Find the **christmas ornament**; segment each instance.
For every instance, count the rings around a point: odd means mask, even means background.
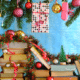
[[[62,20],[67,21],[68,19],[68,7],[69,7],[67,2],[63,2],[62,4],[62,8],[61,17]]]
[[[16,33],[12,30],[7,30],[5,33],[6,36],[10,35],[8,36],[10,36],[10,40],[13,40],[13,38],[15,34]]]
[[[41,68],[42,66],[41,62],[37,62],[36,64],[36,68]]]
[[[22,17],[23,13],[23,10],[20,8],[16,8],[15,10],[14,8],[13,15],[15,15],[17,17]]]
[[[72,3],[73,6],[76,7],[80,6],[80,0],[73,0]]]
[[[53,62],[54,64],[58,64],[59,60],[58,62],[58,59],[54,59]]]
[[[0,14],[0,18],[2,16],[1,12]]]
[[[25,37],[25,33],[23,31],[19,30],[15,32],[15,35],[21,36],[20,35],[23,37]]]
[[[32,7],[32,3],[30,3],[30,0],[28,0],[28,1],[25,5],[26,8],[29,9]]]
[[[55,13],[60,13],[62,9],[60,4],[58,4],[57,0],[56,1],[55,3],[52,7],[52,11]]]
[[[20,1],[21,0],[17,0],[17,8],[15,10],[14,8],[13,15],[17,17],[22,17],[23,13],[23,11],[20,7],[19,9],[19,5],[18,5]]]
[[[6,67],[10,67],[11,65],[7,63],[6,66]]]
[[[69,57],[67,60],[67,63],[71,63],[71,59]]]
[[[19,66],[20,68],[20,64],[16,64],[18,68]]]
[[[5,49],[4,48],[3,53],[8,53],[7,49]]]
[[[47,79],[45,80],[54,80],[53,77],[47,77]]]

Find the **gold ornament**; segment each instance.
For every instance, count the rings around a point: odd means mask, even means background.
[[[55,13],[60,13],[61,9],[62,9],[60,4],[59,4],[56,2],[52,7],[52,11]]]
[[[0,18],[2,16],[1,12],[0,14]]]
[[[25,37],[25,33],[23,31],[19,30],[20,31],[16,31],[15,34],[16,35],[20,36],[21,35],[23,37]]]

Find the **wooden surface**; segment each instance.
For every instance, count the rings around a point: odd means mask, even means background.
[[[76,60],[75,63],[77,69],[79,74],[80,74],[80,64],[78,60]]]
[[[47,69],[48,69],[52,68],[50,66],[41,56],[34,46],[30,48],[32,49],[31,50],[36,57],[42,62]]]
[[[59,76],[73,76],[73,71],[52,71],[51,74],[52,77]]]
[[[11,55],[11,60],[26,60],[27,58],[26,54],[14,54],[16,55]],[[4,59],[5,60],[9,60],[10,55],[5,53],[4,55],[3,53]]]
[[[0,80],[12,80],[14,78],[0,78]],[[16,80],[25,80],[22,78],[16,78]]]
[[[14,73],[14,67],[3,67],[3,73]],[[23,68],[25,67],[18,67],[18,69],[17,73],[24,73],[24,71],[27,70]]]
[[[14,73],[0,73],[0,77],[3,78],[7,78],[5,77],[11,78],[12,77],[13,78],[14,77]],[[17,74],[16,78],[22,78],[23,76],[23,74]]]
[[[33,71],[35,76],[36,77],[48,77],[49,75],[49,70],[35,70]]]
[[[54,77],[54,80],[78,80],[78,78],[76,77]],[[34,80],[46,80],[46,78],[37,78]]]

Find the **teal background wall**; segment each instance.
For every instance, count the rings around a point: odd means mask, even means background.
[[[52,12],[52,8],[51,10],[53,4],[55,3],[55,0],[54,0],[50,3],[49,7],[50,11],[49,18],[49,33],[32,33],[31,30],[31,23],[25,23],[25,19],[24,22],[23,27],[22,31],[23,31],[28,35],[32,35],[37,39],[39,40],[39,45],[40,43],[43,47],[44,48],[52,54],[58,54],[60,51],[61,45],[65,46],[64,47],[65,52],[66,54],[70,53],[68,54],[74,54],[72,53],[76,54],[79,54],[80,50],[80,48],[79,50],[80,46],[79,42],[80,44],[80,39],[79,35],[80,33],[80,29],[79,24],[80,16],[78,17],[76,21],[74,21],[74,22],[68,29],[67,26],[65,24],[65,20],[64,22],[61,18],[61,13],[56,14]],[[13,24],[11,25],[9,29],[7,29],[7,30],[11,29],[12,30],[19,30],[19,29],[15,27],[17,27],[16,20],[17,19],[15,19]],[[1,34],[3,34],[6,30],[5,30],[0,27],[0,35]],[[0,25],[1,27],[2,22],[4,19],[5,18],[0,18]],[[33,0],[34,3],[41,1],[44,1],[42,0]],[[61,6],[62,5],[62,1],[60,0],[58,0],[58,2]],[[69,3],[71,0],[68,0]]]

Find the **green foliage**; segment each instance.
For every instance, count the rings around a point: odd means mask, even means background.
[[[79,16],[80,12],[80,7],[78,7],[74,13],[74,16],[69,18],[70,19],[66,22],[66,26],[69,27],[69,25],[73,23],[74,19],[75,21],[78,16]]]
[[[66,62],[67,61],[66,56],[64,51],[63,46],[61,46],[61,50],[59,58],[60,63],[61,62]]]

